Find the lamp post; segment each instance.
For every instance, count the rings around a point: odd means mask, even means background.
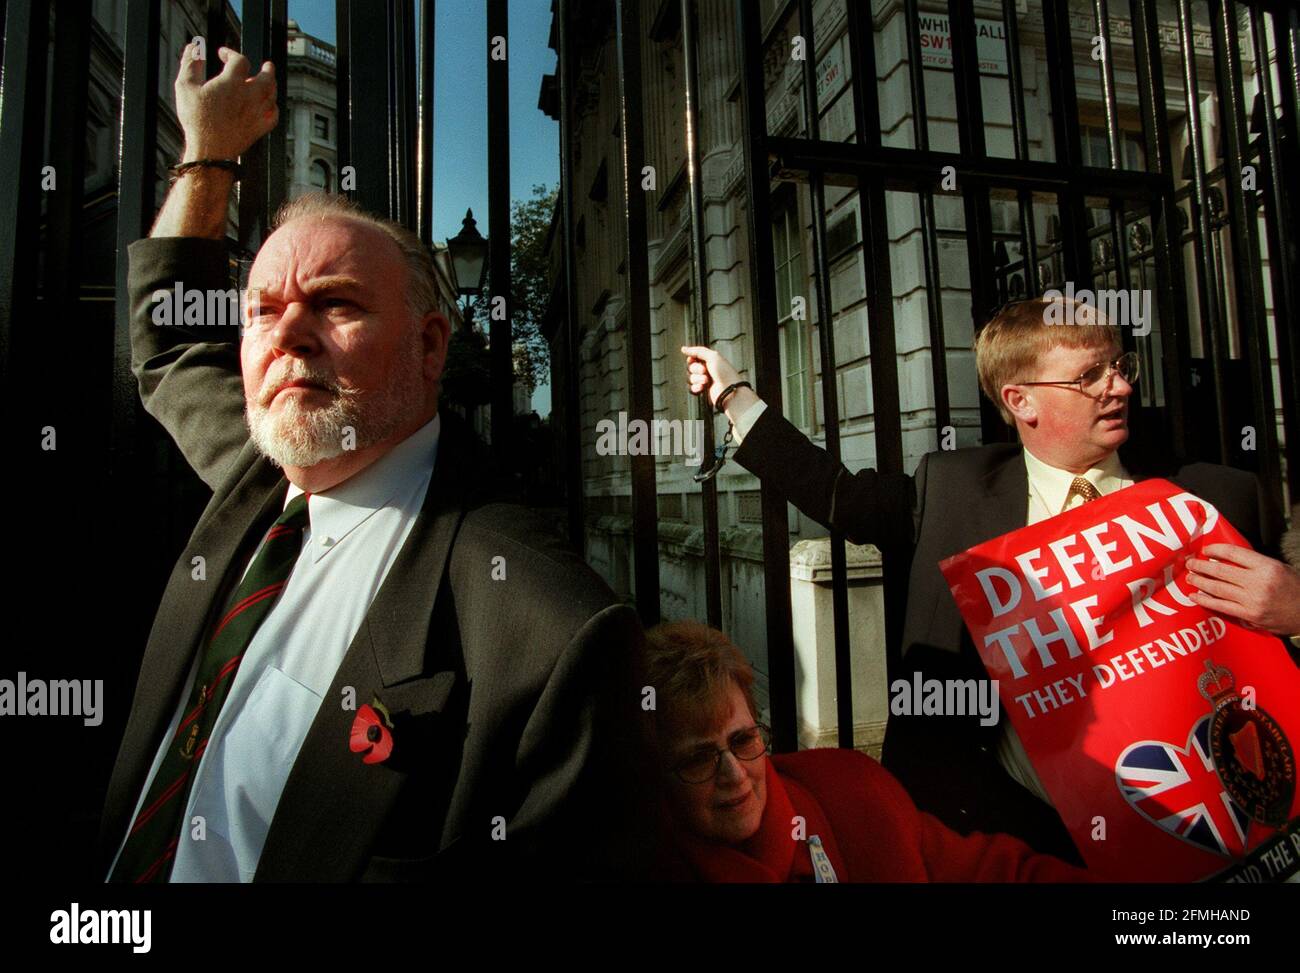
[[[472,319],[474,298],[482,292],[488,257],[488,242],[478,231],[471,209],[467,209],[461,232],[446,241],[458,296],[466,298],[462,313],[462,328],[467,334],[473,331]],[[475,426],[475,416],[478,406],[472,402],[466,403],[467,417],[471,425]]]
[[[482,292],[488,256],[488,241],[479,233],[471,209],[467,209],[461,232],[446,241],[451,260],[458,296],[469,298],[464,309],[463,319],[465,328],[470,330],[472,319],[472,299]]]

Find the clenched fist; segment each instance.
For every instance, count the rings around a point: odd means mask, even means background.
[[[279,122],[274,67],[268,60],[253,77],[250,61],[239,52],[222,46],[216,53],[225,66],[220,74],[205,82],[205,61],[198,59],[199,46],[191,43],[183,51],[174,87],[178,117],[185,136],[184,162],[202,158],[234,160],[274,127]]]
[[[715,406],[718,398],[727,387],[740,380],[740,374],[733,364],[718,352],[706,346],[682,346],[680,350],[687,359],[688,380],[691,394],[696,395],[707,392],[709,404]],[[759,399],[754,392],[746,388],[740,388],[728,397],[724,405],[724,410],[733,421]]]

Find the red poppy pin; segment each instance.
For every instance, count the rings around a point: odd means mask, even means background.
[[[379,763],[388,759],[392,752],[394,744],[391,717],[386,707],[376,697],[371,704],[362,705],[358,711],[352,725],[350,736],[350,748],[353,752],[364,753],[363,762],[367,764]]]

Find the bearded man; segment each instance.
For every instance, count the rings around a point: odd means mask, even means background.
[[[229,261],[224,237],[235,159],[276,124],[275,77],[269,62],[255,76],[242,54],[222,48],[223,72],[206,83],[198,47],[184,52],[175,86],[186,155],[150,236],[129,248],[133,367],[146,410],[162,423],[213,495],[168,582],[142,662],[133,707],[107,795],[98,866],[109,881],[323,881],[620,876],[636,872],[637,705],[639,684],[631,678],[642,637],[635,614],[526,510],[485,500],[483,463],[466,426],[437,407],[449,336],[431,256],[414,234],[339,197],[310,195],[285,206],[251,266],[242,329],[160,324],[151,313],[155,292],[226,292]]]

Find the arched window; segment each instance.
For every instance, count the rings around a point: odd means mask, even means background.
[[[330,175],[329,168],[326,162],[318,159],[313,161],[310,170],[310,181],[312,186],[326,192],[330,192]]]

